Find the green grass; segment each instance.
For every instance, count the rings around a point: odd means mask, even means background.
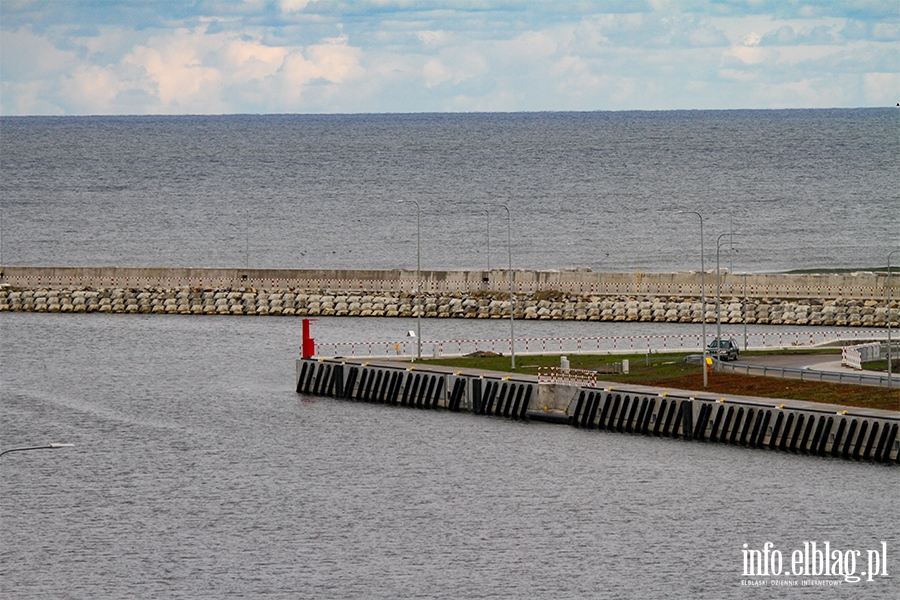
[[[836,274],[860,272],[887,272],[887,265],[880,267],[868,267],[846,268],[827,268],[805,269],[790,270],[783,273],[788,274]],[[892,265],[890,269],[892,273],[900,272],[900,266]]]
[[[598,380],[617,383],[645,385],[678,390],[687,390],[725,395],[742,395],[766,398],[790,399],[898,411],[900,407],[900,394],[896,389],[880,388],[872,386],[841,384],[728,373],[713,372],[709,374],[708,386],[704,389],[702,372],[699,364],[683,362],[687,353],[653,354],[648,365],[647,354],[613,355],[567,355],[572,369],[591,369],[619,363],[624,359],[629,359],[629,374],[598,374]],[[509,356],[482,356],[426,360],[422,363],[490,371],[510,372]],[[521,356],[517,357],[517,372],[523,374],[536,374],[540,366],[559,366],[559,355]],[[786,354],[810,354],[809,350],[778,350],[747,353],[747,355]],[[816,354],[840,354],[840,348],[817,349]]]
[[[867,362],[862,364],[863,370],[881,372],[887,374],[887,360]],[[896,358],[892,360],[892,373],[896,374],[900,373],[900,358]]]
[[[624,358],[628,360],[630,373],[626,375],[603,374],[598,376],[605,380],[638,382],[635,379],[642,379],[641,383],[652,385],[651,381],[676,377],[699,370],[699,363],[690,364],[683,362],[686,356],[699,354],[699,352],[679,352],[677,353],[653,353],[648,366],[646,353],[624,355],[620,354],[612,355],[577,354],[567,355],[571,368],[587,370],[620,364]],[[456,367],[505,372],[510,371],[510,356],[488,356],[447,358],[436,360],[422,360],[423,363]],[[517,357],[517,372],[528,374],[536,374],[539,367],[558,367],[560,363],[560,355],[521,355]],[[823,348],[821,349],[800,351],[788,349],[782,349],[770,351],[749,351],[740,355],[749,356],[805,354],[840,354],[840,348]]]

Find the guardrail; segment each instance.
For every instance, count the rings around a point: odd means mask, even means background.
[[[589,353],[599,354],[655,351],[697,351],[702,349],[701,334],[684,335],[664,335],[516,338],[515,343],[515,352],[524,354]],[[811,346],[829,341],[848,341],[879,338],[885,335],[884,330],[831,331],[761,332],[747,334],[747,345],[756,349]],[[324,357],[346,356],[350,357],[413,356],[418,351],[414,338],[401,341],[365,342],[317,342],[316,355]],[[504,339],[434,340],[422,340],[422,354],[429,357],[456,356],[480,352],[489,352],[508,355],[510,348],[509,338]]]
[[[812,381],[866,385],[885,387],[892,387],[892,381],[896,387],[900,387],[900,378],[894,376],[893,380],[886,375],[882,375],[863,373],[850,373],[791,368],[784,368],[769,366],[742,364],[743,363],[731,364],[717,361],[716,370],[721,372],[778,377],[784,379],[798,379],[802,381]]]

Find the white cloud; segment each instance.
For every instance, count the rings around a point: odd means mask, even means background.
[[[71,104],[79,108],[81,112],[89,114],[101,114],[110,112],[115,105],[117,96],[125,89],[125,85],[117,79],[111,70],[89,65],[81,65],[61,81],[61,91]]]
[[[490,63],[479,51],[478,46],[468,48],[456,48],[446,51],[442,51],[439,57],[428,60],[422,68],[422,74],[427,88],[433,88],[445,83],[457,84],[490,72]]]
[[[893,73],[866,73],[863,77],[863,88],[866,98],[871,105],[889,106],[898,101],[898,90],[900,90],[900,73],[895,72]]]
[[[762,37],[758,34],[754,32],[750,32],[742,41],[744,46],[757,46],[760,44]]]
[[[150,44],[137,47],[125,57],[122,64],[137,67],[146,75],[137,84],[145,90],[156,95],[159,101],[160,109],[166,112],[204,112],[205,107],[215,106],[220,103],[217,93],[224,78],[221,70],[206,63],[206,59],[211,51],[223,49],[215,36],[207,36],[196,31],[178,30],[172,34],[152,39]]]
[[[438,48],[446,45],[451,41],[451,36],[448,32],[429,30],[427,31],[419,31],[415,33],[416,38],[427,48]]]
[[[855,81],[839,98],[847,106],[894,103],[898,25],[880,3],[866,19],[867,4],[837,10],[820,3],[807,19],[794,4],[781,13],[777,3],[713,5],[658,0],[650,7],[628,3],[533,3],[443,2],[440,9],[409,0],[375,0],[349,3],[308,0],[246,0],[241,3],[206,2],[186,5],[176,18],[152,4],[104,4],[110,11],[74,10],[71,4],[50,2],[51,11],[40,4],[19,11],[4,3],[0,43],[0,114],[71,113],[303,112],[365,112],[441,110],[560,110],[771,107],[820,103],[823,90]]]
[[[430,60],[423,66],[422,71],[425,81],[426,87],[430,88],[435,87],[447,81],[453,80],[454,76],[448,68],[443,63],[440,59],[435,58]]]
[[[309,3],[309,0],[279,0],[279,8],[282,13],[288,14],[303,11]]]
[[[551,57],[557,53],[560,43],[557,39],[561,32],[556,31],[548,31],[540,32],[528,31],[507,42],[498,42],[498,48],[508,60],[514,58],[520,61],[528,62],[541,60]],[[563,36],[569,37],[568,33]]]
[[[229,78],[238,81],[246,81],[267,77],[277,72],[289,50],[283,47],[274,47],[265,45],[256,40],[227,38],[222,41],[219,56],[221,60],[220,68],[229,72]]]
[[[272,111],[299,110],[304,86],[318,80],[339,85],[363,73],[359,63],[360,50],[350,46],[346,38],[330,38],[306,47],[266,45],[260,39],[227,32],[206,35],[204,27],[159,32],[133,48],[115,63],[102,65],[79,59],[76,51],[63,52],[55,49],[49,42],[26,31],[3,37],[5,42],[31,47],[35,62],[27,71],[32,75],[51,74],[57,81],[60,107],[66,106],[69,112],[99,114],[122,112],[187,113],[242,112],[242,99],[247,99]],[[6,81],[3,90],[3,113],[9,114],[19,113],[33,101],[35,94],[51,92],[46,87],[30,83],[26,86]],[[128,108],[121,105],[124,98],[138,103]],[[9,97],[16,97],[16,104],[8,104]],[[20,60],[19,65],[30,66]]]
[[[79,60],[74,51],[57,49],[47,37],[34,34],[31,28],[27,27],[17,31],[5,32],[0,32],[0,72],[4,81],[18,81],[52,76],[64,72],[78,64]]]

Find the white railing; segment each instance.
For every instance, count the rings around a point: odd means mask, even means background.
[[[516,338],[515,343],[516,354],[557,354],[566,353],[579,354],[642,353],[649,351],[698,351],[702,348],[701,335],[664,335]],[[755,332],[747,335],[747,346],[756,349],[811,346],[829,341],[870,339],[884,335],[884,330],[854,330],[840,331]],[[417,351],[416,341],[408,339],[403,341],[363,342],[316,342],[316,355],[324,357],[335,356],[361,357],[380,356],[414,356]],[[510,350],[509,338],[503,339],[485,339],[422,341],[422,355],[427,357],[458,356],[479,352],[489,352],[497,354],[508,354]],[[743,335],[734,337],[743,348]]]

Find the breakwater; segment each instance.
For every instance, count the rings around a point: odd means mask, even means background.
[[[116,267],[26,267],[0,266],[5,284],[19,288],[185,288],[330,291],[335,292],[413,292],[418,289],[431,294],[458,294],[509,290],[509,272],[503,269],[481,270],[422,270],[418,276],[415,270],[336,270],[144,268]],[[551,292],[581,296],[600,295],[700,297],[704,288],[707,296],[739,297],[758,298],[885,299],[888,282],[887,273],[864,272],[840,274],[732,274],[723,268],[718,279],[715,270],[705,272],[647,273],[641,270],[631,273],[596,272],[583,268],[556,270],[513,269],[513,294],[518,295]],[[895,298],[900,291],[900,278],[895,277],[891,283]]]
[[[359,362],[343,359],[299,359],[296,366],[296,392],[345,400],[422,409],[438,409],[519,420],[535,420],[609,432],[661,437],[838,458],[896,464],[900,462],[899,417],[891,412],[794,401],[756,398],[713,398],[640,386],[604,387],[540,383],[535,377],[407,365],[388,361]]]
[[[417,294],[415,271],[248,271],[221,269],[158,269],[5,267],[0,288],[0,311],[149,313],[243,315],[411,317],[420,314],[429,318],[505,318],[510,313],[508,280],[504,271],[422,272]],[[715,276],[707,274],[704,288],[698,273],[654,274],[606,274],[581,271],[516,271],[514,282],[514,316],[519,319],[688,323],[712,322],[756,324],[880,327],[900,325],[900,277],[888,307],[886,275],[868,274],[819,276],[754,275],[752,285],[739,285],[731,281],[721,286],[721,302],[717,312]],[[701,303],[700,290],[705,289],[706,304]]]

